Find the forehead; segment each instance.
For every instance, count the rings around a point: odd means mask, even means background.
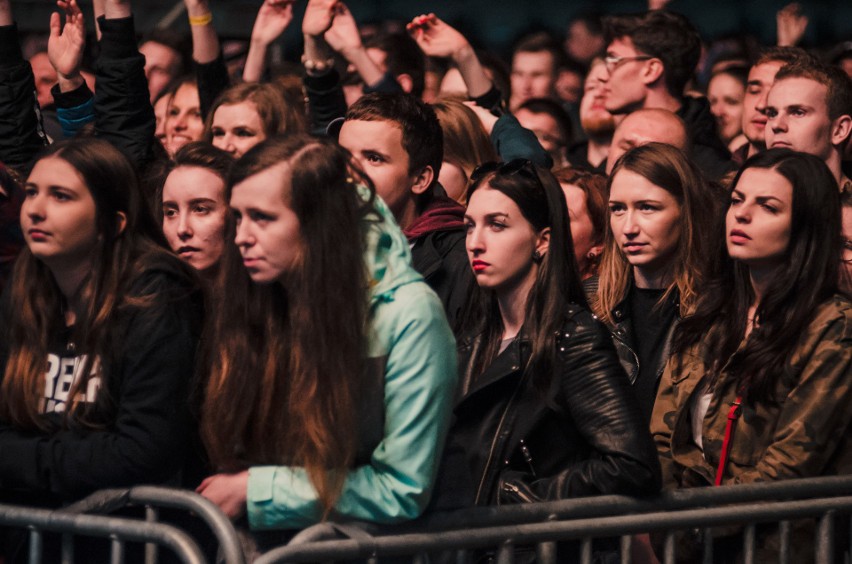
[[[173,170],[167,178],[163,188],[163,201],[174,201],[179,203],[197,199],[207,199],[220,202],[224,202],[224,191],[225,187],[224,180],[217,174],[207,169],[193,166],[182,166]]]
[[[768,95],[768,101],[770,105],[782,107],[793,105],[807,106],[827,113],[827,87],[812,79],[801,77],[792,77],[779,80],[774,83]]]
[[[515,112],[516,117],[524,127],[528,129],[546,132],[557,137],[561,137],[558,123],[552,116],[546,113],[534,113],[526,109],[522,109]]]
[[[623,168],[616,173],[611,182],[610,191],[610,200],[625,201],[630,201],[653,200],[665,203],[678,203],[672,194],[663,188],[653,183],[643,176],[631,170]]]
[[[619,128],[622,132],[620,137],[625,140],[632,141],[635,145],[639,145],[654,142],[668,143],[678,147],[682,146],[684,142],[680,124],[675,122],[657,117],[643,116],[634,116],[633,120],[623,122]]]
[[[288,163],[282,162],[266,169],[245,179],[234,186],[231,191],[230,204],[232,208],[243,209],[252,208],[273,209],[280,207],[285,207],[285,192],[289,192],[289,168]]]
[[[783,63],[778,61],[768,61],[751,67],[748,77],[748,82],[759,83],[765,85],[771,84],[774,80],[774,77],[783,65]]]
[[[90,194],[88,187],[79,171],[61,157],[51,156],[39,160],[34,166],[26,182],[42,186],[56,185],[74,189],[78,191],[82,194]]]
[[[401,126],[395,122],[384,120],[369,121],[365,120],[346,120],[342,125],[338,139],[339,144],[353,153],[370,148],[386,153],[404,151]]]
[[[139,51],[145,56],[147,64],[157,64],[163,66],[169,66],[172,62],[176,61],[179,55],[175,50],[163,44],[153,41],[148,41],[139,46]]]
[[[502,213],[512,217],[521,217],[521,213],[519,208],[513,200],[498,190],[491,188],[489,184],[485,184],[473,192],[468,202],[468,206],[466,214],[471,217],[479,217],[491,214]]]
[[[633,56],[637,54],[637,51],[631,37],[624,36],[624,37],[615,38],[607,47],[607,53],[611,53],[620,56]]]
[[[735,188],[739,192],[756,196],[771,196],[785,202],[790,202],[792,199],[793,188],[790,182],[783,176],[773,169],[769,169],[752,167],[745,170],[740,177]]]
[[[745,88],[740,82],[731,76],[726,74],[718,74],[712,78],[708,86],[708,91],[721,92],[742,92]]]
[[[193,84],[187,83],[180,86],[175,93],[170,99],[170,105],[181,107],[199,106],[199,99],[197,87]]]
[[[216,109],[213,120],[213,124],[237,124],[260,125],[260,118],[258,113],[256,104],[250,100],[246,100],[235,104],[223,104]]]
[[[525,51],[519,51],[514,54],[512,66],[512,70],[543,70],[547,72],[553,72],[554,62],[552,54],[548,51],[537,51],[533,52]]]

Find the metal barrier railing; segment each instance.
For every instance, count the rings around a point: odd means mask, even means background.
[[[206,560],[197,545],[186,533],[175,527],[161,523],[152,523],[128,518],[66,513],[62,511],[55,511],[10,505],[0,505],[0,526],[25,529],[29,531],[28,546],[29,550],[28,561],[32,564],[41,564],[44,545],[43,532],[62,533],[62,562],[73,562],[73,546],[70,535],[78,535],[111,539],[110,560],[111,564],[121,564],[124,560],[125,542],[151,543],[171,549],[185,564],[205,564]]]
[[[106,513],[130,506],[141,506],[145,508],[147,522],[156,522],[158,518],[158,509],[177,509],[193,514],[204,522],[216,538],[219,548],[219,560],[227,564],[246,564],[234,526],[217,506],[205,498],[193,492],[186,490],[153,486],[138,486],[128,489],[115,489],[101,490],[84,499],[64,508],[62,512],[75,513]],[[152,546],[146,550],[146,562],[156,562],[156,555]]]
[[[712,562],[713,539],[710,527],[744,525],[743,556],[745,562],[754,562],[757,524],[778,523],[780,540],[779,562],[790,562],[790,522],[799,519],[817,519],[819,523],[815,537],[816,563],[832,563],[834,540],[834,516],[852,513],[852,476],[845,476],[710,488],[699,488],[666,493],[654,498],[642,499],[614,496],[461,511],[453,514],[438,515],[401,527],[365,527],[344,540],[322,540],[322,534],[350,533],[352,526],[332,527],[326,525],[306,530],[287,545],[265,554],[257,563],[323,561],[342,559],[410,556],[417,562],[425,562],[427,553],[459,553],[457,561],[469,561],[469,550],[494,550],[498,562],[511,562],[515,546],[538,545],[537,553],[541,562],[555,562],[555,541],[578,541],[581,547],[578,561],[591,563],[593,539],[621,537],[620,556],[622,562],[630,562],[631,535],[653,532],[665,535],[665,563],[675,562],[675,531],[700,528],[705,533],[704,562]]]

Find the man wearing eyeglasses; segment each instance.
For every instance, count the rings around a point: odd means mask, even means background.
[[[731,169],[730,155],[716,133],[715,124],[706,98],[686,97],[684,90],[692,75],[700,57],[701,43],[697,29],[684,16],[656,9],[641,15],[613,16],[605,18],[604,23],[607,42],[605,88],[605,108],[614,115],[626,114],[639,109],[662,109],[672,111],[686,123],[692,149],[691,156],[709,178],[718,179]]]

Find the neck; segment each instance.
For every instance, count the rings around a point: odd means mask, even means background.
[[[77,313],[82,312],[84,308],[83,287],[91,271],[91,263],[86,262],[65,266],[48,265],[54,278],[67,305],[65,313],[66,321],[69,325],[74,323],[76,319]]]
[[[669,274],[668,268],[661,268],[655,269],[644,267],[633,267],[633,273],[634,283],[637,288],[644,289],[665,289],[670,283],[671,276]]]
[[[755,297],[753,307],[756,308],[761,302],[765,294],[766,289],[774,278],[776,267],[762,267],[756,266],[749,268],[749,274],[750,280]]]
[[[843,174],[841,153],[835,150],[832,150],[830,156],[825,160],[826,164],[832,173],[840,188],[842,188],[845,175]]]
[[[650,90],[644,102],[643,107],[645,109],[664,109],[676,113],[680,110],[683,104],[681,100],[672,96],[664,89],[658,90]]]
[[[396,210],[392,210],[396,221],[401,229],[404,230],[408,229],[414,222],[418,216],[414,199],[410,198],[404,202],[401,209]]]
[[[751,142],[750,140],[747,154],[747,158],[750,158],[755,155],[767,149],[766,148],[765,143]]]
[[[536,266],[535,265],[528,275],[519,283],[512,288],[497,293],[497,300],[504,328],[503,339],[514,338],[519,332],[524,323],[527,301],[535,279]]]
[[[590,137],[588,140],[587,160],[593,167],[597,167],[606,160],[610,147],[612,137],[611,135],[602,140],[595,139]]]

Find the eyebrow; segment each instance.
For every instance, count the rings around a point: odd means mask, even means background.
[[[775,200],[782,204],[786,204],[786,202],[777,197],[769,195],[764,196],[756,196],[754,200],[758,203],[765,203],[771,200]],[[745,195],[742,191],[734,189],[732,191],[732,195],[736,195],[744,199],[745,199]]]
[[[77,192],[75,189],[69,186],[54,184],[50,184],[46,186],[46,189],[51,190],[65,190],[76,194]],[[24,188],[31,187],[35,188],[39,188],[39,185],[33,182],[27,182],[24,184]]]
[[[505,212],[493,212],[485,215],[484,219],[488,220],[492,220],[498,218],[504,218],[509,219],[510,215]],[[471,216],[465,213],[465,219],[473,221],[475,219]]]

